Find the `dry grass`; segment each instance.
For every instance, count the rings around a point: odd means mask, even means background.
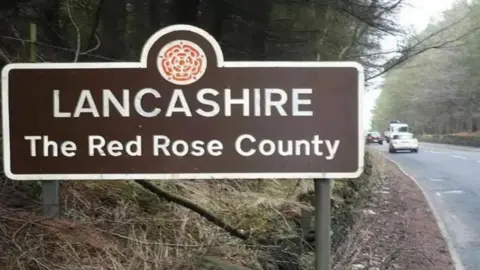
[[[230,236],[195,213],[178,205],[163,201],[143,190],[133,182],[121,181],[85,181],[63,182],[61,188],[63,219],[59,220],[44,219],[40,214],[39,193],[39,183],[2,181],[0,205],[0,269],[56,269],[60,270],[93,269],[131,270],[148,269],[197,269],[198,262],[205,255],[214,255],[236,264],[258,269],[257,254],[260,250]],[[157,184],[163,188],[181,195],[206,208],[236,227],[260,235],[275,233],[287,233],[293,229],[287,220],[299,215],[302,208],[309,207],[296,201],[298,194],[312,188],[312,181],[234,180],[228,181],[158,181]]]
[[[375,255],[371,247],[375,245],[374,220],[372,220],[372,216],[362,211],[369,208],[370,200],[365,200],[359,204],[355,218],[355,223],[349,232],[348,235],[344,241],[333,255],[331,270],[344,270],[351,269],[352,265],[361,257],[374,257]],[[381,167],[385,160],[380,155],[370,153],[370,161],[373,165],[370,176],[370,180],[368,188],[371,192],[371,196],[376,196],[375,193],[378,193],[382,189],[384,176],[384,172]]]
[[[281,259],[290,263],[289,253],[278,246],[260,246],[252,241],[244,241],[232,236],[194,212],[176,204],[158,198],[132,181],[61,181],[62,218],[55,220],[42,218],[40,201],[41,187],[39,182],[17,182],[2,179],[0,183],[0,270],[88,270],[165,270],[201,270],[200,263],[208,255],[251,269],[261,269],[266,260],[272,259],[272,251],[279,252]],[[234,227],[253,234],[253,239],[282,235],[289,236],[298,234],[298,227],[292,220],[299,220],[302,212],[313,210],[312,206],[299,201],[299,195],[309,193],[313,190],[313,180],[276,180],[260,179],[256,180],[191,181],[158,181],[154,183],[163,189],[188,199],[213,213]],[[334,193],[334,212],[345,206],[336,222],[341,225],[349,223],[349,214],[345,221],[341,218],[354,207],[351,201],[358,201],[368,186],[368,178],[365,174],[360,180],[335,182]],[[346,267],[353,259],[358,246],[365,241],[362,228],[365,224],[360,220],[349,238],[334,256],[334,261]],[[308,251],[294,264],[301,264],[304,269],[313,269],[313,255]],[[337,231],[336,235],[346,235],[345,231]]]
[[[363,210],[357,217],[356,224],[347,238],[334,256],[332,270],[352,270],[354,264],[358,267],[354,269],[373,269],[382,270],[396,269],[423,270],[454,269],[449,255],[447,246],[422,193],[413,181],[400,172],[396,166],[385,158],[381,153],[377,152],[370,155],[374,165],[371,177],[375,180],[370,187],[372,192],[370,200],[363,200],[364,204],[358,207]]]

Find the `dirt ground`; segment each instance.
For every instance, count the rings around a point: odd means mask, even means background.
[[[379,184],[375,189],[372,201],[368,203],[363,211],[364,218],[363,223],[364,232],[362,236],[366,240],[358,251],[358,255],[351,269],[369,269],[373,270],[390,269],[421,270],[446,270],[455,269],[452,263],[448,249],[433,215],[426,202],[422,192],[410,178],[406,176],[391,162],[377,152],[375,156],[377,175],[381,180]]]

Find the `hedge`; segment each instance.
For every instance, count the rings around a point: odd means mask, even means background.
[[[480,137],[478,136],[460,136],[452,134],[448,134],[450,135],[419,135],[418,138],[419,141],[445,144],[458,145],[474,147],[480,147]]]

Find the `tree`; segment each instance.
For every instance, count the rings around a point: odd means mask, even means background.
[[[143,43],[152,33],[165,26],[177,23],[191,24],[208,30],[221,44],[227,60],[355,60],[365,64],[368,72],[383,68],[372,64],[379,59],[374,53],[380,50],[380,38],[387,34],[397,34],[401,32],[389,17],[400,8],[402,0],[343,0],[339,1],[325,0],[302,1],[296,0],[126,0],[122,1],[104,0],[54,0],[50,1],[14,0],[4,0],[0,6],[0,17],[3,23],[0,29],[0,58],[4,62],[27,61],[28,22],[35,22],[39,30],[39,37],[38,41],[40,61],[56,62],[83,61],[118,61],[123,60],[134,61],[138,59]]]
[[[420,54],[409,51],[413,56],[400,65],[393,71],[385,77],[385,82],[374,112],[373,125],[377,129],[385,127],[388,119],[400,119],[410,124],[415,131],[423,133],[436,133],[441,134],[465,131],[477,131],[479,123],[480,90],[477,86],[480,79],[477,74],[480,51],[478,44],[480,40],[479,23],[480,6],[478,1],[470,3],[461,0],[445,13],[442,21],[429,25],[426,30],[410,40],[408,48],[416,48],[410,44],[425,43],[429,49]],[[425,40],[425,37],[433,37]]]

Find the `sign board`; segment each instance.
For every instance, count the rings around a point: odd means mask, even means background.
[[[229,62],[224,60],[221,48],[213,37],[201,29],[186,25],[176,25],[161,29],[146,42],[139,63],[27,63],[9,64],[2,71],[2,108],[4,148],[4,169],[7,176],[15,180],[136,179],[299,178],[355,178],[363,172],[362,100],[364,77],[362,66],[354,62]]]

